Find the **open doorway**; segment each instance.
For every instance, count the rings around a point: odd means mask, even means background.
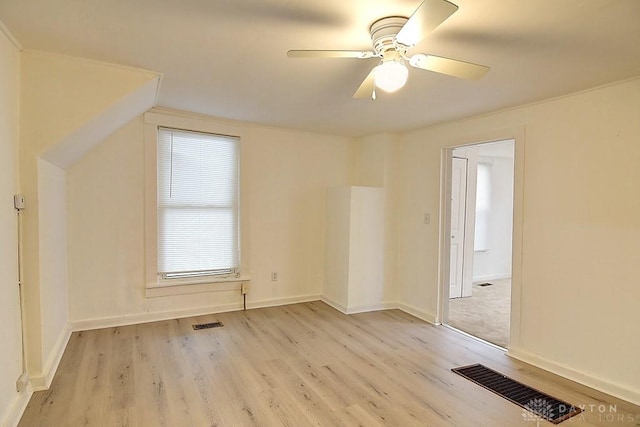
[[[514,139],[455,148],[452,152],[450,168],[451,172],[450,239],[449,265],[448,308],[445,312],[445,324],[504,348],[509,347],[510,325],[512,246],[513,237]]]

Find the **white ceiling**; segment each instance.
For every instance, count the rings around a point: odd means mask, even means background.
[[[469,81],[411,68],[408,85],[395,94],[378,93],[378,100],[352,100],[352,96],[377,59],[288,59],[287,49],[370,49],[369,25],[379,18],[391,15],[409,16],[421,2],[417,0],[0,0],[0,19],[26,49],[43,50],[152,70],[164,74],[159,100],[161,106],[270,125],[353,136],[410,130],[441,122],[540,100],[640,75],[640,0],[452,0],[460,9],[412,50],[488,65],[493,69],[480,81]]]

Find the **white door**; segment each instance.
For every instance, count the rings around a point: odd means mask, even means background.
[[[464,256],[465,225],[466,209],[466,200],[468,159],[452,158],[451,203],[451,231],[450,266],[450,285],[449,294],[450,298],[458,298],[462,296]]]

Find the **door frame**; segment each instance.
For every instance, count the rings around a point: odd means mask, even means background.
[[[451,241],[450,235],[451,219],[450,205],[453,149],[475,145],[510,140],[514,140],[514,178],[513,211],[512,256],[512,267],[510,321],[510,340],[509,349],[517,349],[520,344],[521,307],[522,289],[522,271],[524,186],[525,127],[521,127],[492,132],[487,135],[480,135],[476,137],[468,137],[458,141],[453,141],[441,150],[441,160],[439,246],[438,298],[436,318],[436,324],[444,324],[448,318],[449,294],[450,245]]]
[[[470,161],[468,157],[458,157],[452,154],[451,163],[451,170],[453,176],[454,167],[453,165],[456,159],[464,161],[464,192],[457,195],[464,199],[461,203],[464,208],[462,224],[461,228],[462,232],[461,242],[459,245],[460,255],[462,259],[458,267],[460,270],[459,284],[460,292],[460,297],[471,296],[471,279],[469,276],[471,269],[467,261],[469,260],[468,253],[469,246],[473,244],[473,221],[469,225],[469,212],[474,209],[474,204],[470,203],[470,192],[473,192],[473,188],[470,188],[470,182],[469,165]],[[454,232],[453,227],[455,224],[450,215],[450,225],[448,234],[452,240]],[[456,196],[453,190],[453,177],[452,175],[451,185],[450,209],[453,203]],[[450,249],[449,253],[450,257],[450,267],[452,259]],[[449,288],[449,297],[451,297],[451,285]]]
[[[469,173],[470,169],[470,165],[478,165],[478,156],[475,150],[464,150],[467,146],[463,147],[456,147],[452,149],[452,159],[460,155],[460,158],[467,160],[467,166],[465,200],[465,209],[464,226],[465,230],[463,246],[463,266],[461,282],[462,297],[467,297],[472,296],[473,274],[474,247],[475,243],[475,217],[476,205],[477,175],[473,173]]]

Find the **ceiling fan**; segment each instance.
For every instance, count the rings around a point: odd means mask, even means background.
[[[446,0],[424,0],[410,18],[396,16],[384,17],[374,22],[369,29],[373,45],[373,51],[347,50],[289,50],[287,56],[293,58],[313,57],[318,58],[355,58],[360,59],[381,58],[380,64],[374,67],[354,94],[354,98],[376,98],[376,88],[389,92],[394,92],[405,85],[408,75],[407,63],[414,68],[432,71],[465,79],[477,80],[481,78],[489,71],[489,67],[468,62],[422,53],[408,54],[409,50],[423,39],[457,10],[458,6]]]

